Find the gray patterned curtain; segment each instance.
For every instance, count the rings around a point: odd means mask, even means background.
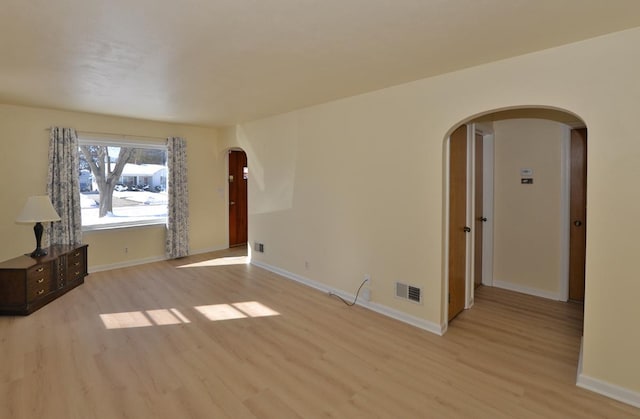
[[[51,244],[82,244],[82,232],[79,181],[79,169],[78,142],[76,130],[69,128],[52,127],[50,131],[47,193],[51,199],[53,205],[62,221],[53,223],[53,228],[48,228],[47,236]]]
[[[169,137],[168,140],[168,213],[166,247],[166,253],[168,258],[177,258],[187,256],[189,252],[188,217],[188,196],[187,173],[186,142],[183,138],[177,137]]]

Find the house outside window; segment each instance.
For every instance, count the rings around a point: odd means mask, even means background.
[[[166,180],[168,176],[166,144],[128,141],[124,140],[111,140],[79,138],[81,215],[83,230],[87,231],[166,223],[168,198]]]

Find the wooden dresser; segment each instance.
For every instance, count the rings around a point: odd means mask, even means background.
[[[88,274],[87,267],[87,245],[72,246],[68,245],[55,245],[47,248],[47,256],[36,258],[28,256],[22,256],[0,263],[0,314],[14,314],[27,315],[38,309],[84,282],[84,277]]]

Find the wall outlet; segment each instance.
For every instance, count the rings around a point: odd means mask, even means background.
[[[124,253],[127,254],[128,252],[128,247],[125,247],[124,249]]]
[[[310,265],[309,261],[305,261],[304,264],[305,270],[309,270],[310,269]]]
[[[369,287],[371,284],[371,276],[369,274],[365,274],[363,279]]]
[[[264,243],[254,242],[254,251],[262,253],[264,253]]]

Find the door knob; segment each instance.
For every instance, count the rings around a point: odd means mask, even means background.
[[[467,233],[470,232],[471,232],[471,228],[467,226],[465,226],[463,230],[463,231]]]
[[[488,221],[489,220],[485,217],[481,217],[480,216],[479,221],[484,222]]]
[[[231,205],[235,205],[235,202],[234,201],[230,201],[229,204]]]
[[[574,220],[574,226],[578,227],[582,226],[582,222],[580,220],[576,220],[575,222]]]

